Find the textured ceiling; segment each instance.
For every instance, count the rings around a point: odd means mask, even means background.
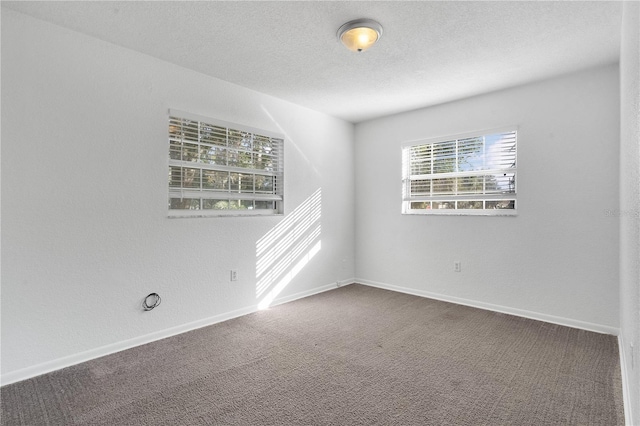
[[[60,2],[2,1],[3,6],[188,68],[354,122],[454,100],[619,60],[621,6],[620,2],[515,2],[349,1],[253,2],[242,1],[218,2],[101,2]],[[384,33],[379,43],[364,53],[350,52],[337,42],[336,31],[346,21],[363,17],[375,19],[383,25]]]

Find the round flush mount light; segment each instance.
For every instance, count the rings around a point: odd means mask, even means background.
[[[378,41],[382,34],[382,26],[377,22],[370,19],[358,19],[346,23],[340,27],[337,34],[338,38],[349,50],[357,52],[365,51]]]

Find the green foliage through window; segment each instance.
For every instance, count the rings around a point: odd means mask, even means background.
[[[275,214],[280,212],[283,199],[283,160],[284,138],[275,134],[176,111],[170,111],[168,131],[169,147],[169,168],[168,172],[169,200],[169,211],[198,212],[214,215],[232,211],[241,214]]]
[[[511,129],[506,131],[497,131],[477,136],[455,137],[409,143],[403,146],[403,214],[414,214],[456,213],[461,214],[490,214],[499,210],[514,213],[516,208],[516,156],[517,134],[516,130]]]

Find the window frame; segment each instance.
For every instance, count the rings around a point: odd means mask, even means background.
[[[285,136],[279,133],[191,113],[174,109],[169,109],[167,119],[167,169],[169,173],[167,185],[168,218],[244,216],[254,217],[259,216],[280,216],[284,214],[284,154]],[[261,136],[277,143],[274,154],[268,154],[274,161],[274,170],[269,170],[204,162],[199,157],[197,161],[189,161],[171,158],[172,150],[171,133],[170,126],[175,125],[174,120],[197,122],[198,133],[202,124],[226,129],[226,145],[217,146],[212,143],[202,142],[199,132],[197,141],[190,141],[191,145],[208,146],[222,150],[229,150],[229,132],[233,131]],[[231,181],[226,189],[205,189],[202,184],[203,176],[203,171],[273,176],[273,189],[268,192],[256,192],[254,176],[253,188],[251,192],[243,192],[239,187],[237,191],[231,188]],[[274,201],[275,209],[206,209],[203,205],[206,199],[210,200],[247,201]],[[171,180],[172,168],[181,167],[200,171],[199,182],[199,188],[171,187]],[[171,198],[200,199],[200,206],[196,209],[171,209]],[[252,145],[251,149],[231,148],[237,151],[254,154],[258,153]]]
[[[402,203],[401,214],[406,215],[446,215],[469,216],[514,216],[518,215],[517,163],[518,137],[519,127],[514,125],[490,129],[432,138],[407,141],[401,144],[402,162]],[[459,152],[457,142],[464,139],[480,138],[501,133],[514,133],[515,140],[514,167],[462,172],[458,171],[438,174],[445,178],[467,177],[474,174],[479,176],[489,171],[504,171],[509,170],[515,180],[513,192],[508,192],[500,194],[454,194],[434,195],[431,188],[430,195],[411,196],[409,182],[412,176],[418,176],[411,173],[410,148],[418,146],[440,144],[456,141],[456,159]],[[430,209],[411,209],[412,202],[422,202],[483,201],[483,209]],[[513,200],[513,208],[486,208],[485,202],[511,201]]]

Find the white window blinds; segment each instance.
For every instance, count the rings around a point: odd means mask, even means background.
[[[406,214],[514,214],[516,210],[516,159],[517,131],[513,129],[487,132],[477,135],[469,135],[408,143],[403,145],[403,202],[402,211]]]
[[[169,215],[214,215],[235,214],[242,215],[277,214],[282,212],[283,192],[283,159],[284,137],[277,134],[170,109],[168,126],[169,144]]]

